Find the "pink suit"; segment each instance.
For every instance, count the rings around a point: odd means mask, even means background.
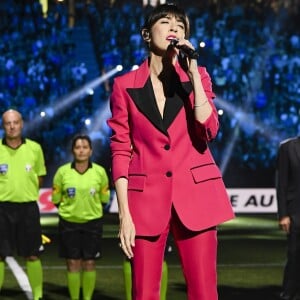
[[[199,67],[202,83],[208,99],[213,108],[213,112],[203,124],[195,120],[193,111],[194,99],[191,84],[185,72],[176,64],[176,71],[179,78],[173,77],[174,91],[166,100],[164,118],[160,116],[156,103],[149,75],[148,59],[138,69],[116,78],[114,84],[111,99],[112,117],[107,121],[112,130],[111,144],[112,158],[112,175],[114,181],[122,176],[128,178],[128,198],[130,211],[135,225],[137,236],[157,236],[163,233],[169,227],[175,211],[183,225],[190,231],[202,231],[215,226],[234,217],[233,211],[219,170],[216,165],[209,149],[207,143],[215,138],[219,125],[217,112],[212,100],[215,96],[212,91],[211,80],[205,68]],[[137,298],[135,299],[157,299],[155,298]]]

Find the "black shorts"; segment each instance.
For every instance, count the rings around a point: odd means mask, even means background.
[[[21,203],[0,202],[0,257],[12,256],[16,248],[17,254],[22,257],[37,256],[43,251],[41,236],[42,232],[41,229],[39,208],[36,202]]]
[[[100,258],[101,254],[102,224],[102,218],[89,221],[85,223],[77,223],[69,222],[59,217],[59,256],[68,259],[82,259],[87,260]]]

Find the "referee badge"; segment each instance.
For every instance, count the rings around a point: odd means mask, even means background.
[[[67,194],[69,198],[74,198],[76,194],[76,188],[70,187],[72,188],[67,188]]]
[[[8,170],[8,164],[0,164],[0,174],[2,175],[6,175]]]
[[[25,168],[26,172],[30,172],[32,170],[32,166],[30,164],[26,164]]]
[[[95,188],[91,188],[90,191],[90,195],[93,196],[96,194],[96,189]]]

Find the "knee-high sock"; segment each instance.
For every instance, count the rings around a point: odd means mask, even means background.
[[[43,272],[41,262],[38,258],[37,260],[33,261],[26,261],[26,265],[28,278],[32,289],[34,300],[42,298],[43,294]]]
[[[0,261],[0,292],[1,290],[3,285],[5,273],[5,263],[4,261]]]
[[[94,270],[92,271],[83,271],[82,278],[83,299],[84,300],[91,300],[92,298],[95,287],[96,279],[96,271]]]
[[[160,294],[160,300],[166,300],[167,291],[168,281],[168,267],[166,261],[163,262],[162,275],[161,281]]]
[[[127,300],[131,300],[132,298],[131,289],[132,291],[132,286],[131,269],[131,265],[129,261],[128,260],[124,260],[123,265],[124,282],[125,292],[125,299]]]
[[[68,272],[67,275],[67,281],[70,298],[72,300],[79,300],[80,295],[81,277],[81,273],[79,272]]]

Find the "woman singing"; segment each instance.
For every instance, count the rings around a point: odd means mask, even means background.
[[[112,174],[118,200],[120,227],[119,231],[120,245],[126,256],[130,259],[132,267],[132,300],[159,300],[160,282],[166,242],[169,231],[171,232],[179,254],[186,283],[188,300],[218,300],[216,267],[217,247],[217,225],[234,217],[233,211],[219,170],[215,163],[207,144],[216,137],[219,125],[217,112],[213,100],[214,96],[210,77],[205,68],[198,65],[193,45],[189,41],[189,21],[184,11],[172,4],[165,4],[155,7],[146,18],[141,34],[149,49],[149,56],[138,69],[115,78],[110,102],[112,115],[108,122],[112,130],[111,144],[112,158]]]

